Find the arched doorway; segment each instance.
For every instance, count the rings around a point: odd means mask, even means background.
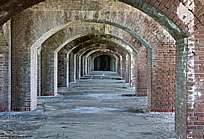
[[[111,71],[111,57],[107,55],[101,55],[97,57],[94,59],[94,71]]]

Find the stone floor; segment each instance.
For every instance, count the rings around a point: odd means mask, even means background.
[[[132,93],[131,89],[123,80],[103,78],[104,79],[96,79],[92,78],[85,78],[72,85],[69,89],[61,88],[58,96],[54,97],[39,97],[37,110],[31,112],[9,113],[0,113],[0,139],[67,139],[175,139],[174,126],[174,113],[155,113],[147,112],[147,97],[125,97],[120,95]]]

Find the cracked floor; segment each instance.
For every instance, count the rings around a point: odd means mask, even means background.
[[[62,89],[58,96],[54,97],[39,97],[38,102],[38,107],[35,111],[27,112],[0,113],[0,139],[8,139],[12,138],[19,139],[68,139],[175,139],[174,126],[175,126],[174,113],[157,113],[147,112],[147,97],[135,97],[137,96],[129,97],[120,95],[126,93],[131,93],[131,89],[121,80],[107,80],[83,79],[68,89]]]

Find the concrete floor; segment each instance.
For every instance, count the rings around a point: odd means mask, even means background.
[[[70,89],[61,89],[60,94],[56,97],[39,97],[38,102],[38,109],[32,112],[14,113],[0,113],[0,139],[41,139],[175,139],[174,126],[174,113],[153,113],[147,112],[147,97],[124,97],[120,94],[128,93],[132,93],[131,89],[121,80],[114,80],[106,79],[102,80],[96,79],[84,79],[75,84],[74,83]]]

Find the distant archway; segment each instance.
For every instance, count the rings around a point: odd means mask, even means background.
[[[111,71],[112,68],[111,67],[112,64],[111,64],[113,60],[111,59],[113,58],[108,55],[101,55],[97,57],[94,59],[94,71]]]

